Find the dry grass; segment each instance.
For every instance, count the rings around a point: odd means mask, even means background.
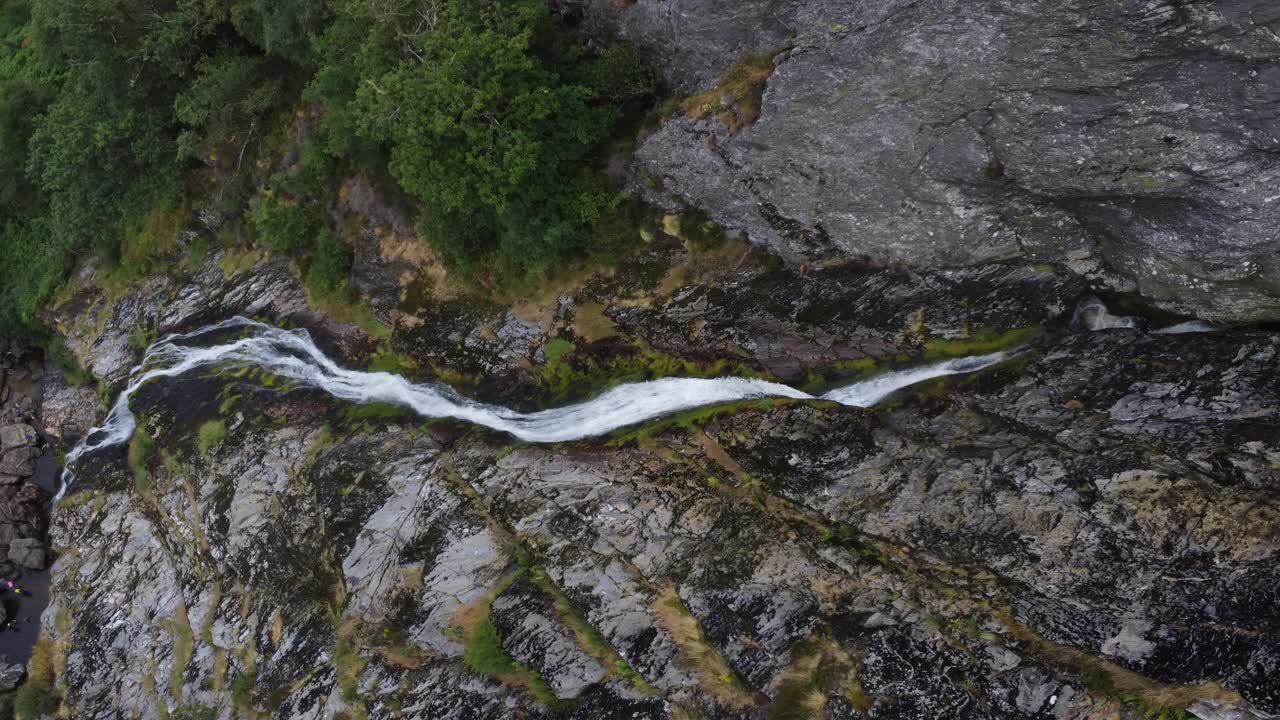
[[[574,333],[583,340],[589,343],[613,336],[618,334],[616,326],[604,313],[605,306],[600,303],[584,303],[576,307],[573,326]]]
[[[1192,685],[1178,685],[1162,683],[1076,648],[1056,643],[1043,637],[1031,627],[1017,621],[1010,610],[1001,610],[996,617],[1007,627],[1014,638],[1037,655],[1085,679],[1086,683],[1095,694],[1116,696],[1126,701],[1135,703],[1151,713],[1185,708],[1199,700],[1238,701],[1241,696],[1216,682],[1209,682]]]
[[[744,55],[726,71],[717,87],[689,98],[682,103],[686,114],[694,119],[701,120],[713,114],[717,115],[724,126],[733,134],[754,123],[760,115],[762,95],[766,84],[774,69],[773,60],[777,53],[768,52]]]
[[[653,608],[660,622],[670,633],[680,650],[681,656],[698,675],[704,689],[723,704],[743,709],[754,704],[754,699],[724,658],[706,639],[700,623],[686,608],[674,588],[667,588],[656,597]]]

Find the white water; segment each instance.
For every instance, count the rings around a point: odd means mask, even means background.
[[[1208,322],[1198,320],[1194,320],[1176,324],[1152,331],[1152,334],[1183,334],[1198,333],[1217,332],[1221,329]]]
[[[1091,331],[1097,331],[1115,329],[1134,329],[1138,327],[1138,319],[1132,316],[1123,316],[1112,314],[1105,304],[1097,297],[1090,296],[1084,299],[1077,308],[1075,315],[1075,321]]]
[[[592,399],[575,405],[529,413],[473,401],[438,383],[415,384],[396,374],[350,370],[339,366],[319,349],[305,330],[284,330],[238,316],[186,334],[165,336],[148,348],[141,364],[132,370],[128,384],[116,400],[103,425],[94,429],[67,455],[59,499],[75,479],[71,469],[77,460],[88,453],[127,442],[137,427],[128,400],[145,383],[155,378],[176,376],[201,368],[216,367],[219,372],[251,366],[323,391],[353,403],[388,403],[403,406],[426,418],[454,418],[504,432],[524,441],[538,443],[560,442],[604,435],[616,429],[697,407],[734,401],[764,398],[823,399],[855,407],[870,407],[901,388],[934,378],[980,371],[1015,355],[1014,351],[951,360],[889,373],[833,390],[818,398],[782,384],[753,379],[727,378],[710,379],[670,378],[620,385]],[[208,346],[185,344],[215,332],[239,329],[240,338]]]

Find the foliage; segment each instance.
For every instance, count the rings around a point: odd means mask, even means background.
[[[278,103],[282,90],[282,82],[272,74],[272,63],[260,56],[246,56],[228,50],[199,60],[193,82],[176,96],[174,111],[175,118],[188,128],[200,128],[198,142],[214,148],[233,141],[242,146],[249,141],[265,114]],[[189,153],[197,141],[197,134],[189,129],[182,135],[182,144]]]
[[[312,209],[306,206],[284,202],[271,198],[264,198],[250,215],[250,219],[256,230],[259,243],[273,253],[284,254],[291,254],[299,252],[310,246],[319,231],[319,221]]]
[[[314,293],[322,293],[331,292],[345,286],[348,280],[352,260],[350,247],[331,231],[323,230],[319,235],[316,243],[315,252],[307,272],[306,281],[307,287]]]
[[[542,0],[418,2],[407,3],[425,12],[386,12],[364,3],[345,3],[321,44],[325,59],[310,88],[311,96],[325,100],[332,150],[346,152],[371,145],[389,148],[389,170],[406,192],[424,204],[420,233],[439,248],[450,266],[475,272],[503,262],[519,273],[543,271],[564,254],[582,249],[589,240],[588,230],[614,201],[600,173],[589,170],[591,152],[608,136],[615,116],[610,105],[652,88],[652,79],[635,72],[612,78],[607,73],[628,58],[616,53],[589,60],[556,38],[551,14]]]
[[[394,4],[341,0],[7,0],[0,11],[0,333],[39,334],[39,311],[63,283],[78,254],[91,250],[103,261],[116,288],[145,273],[172,250],[190,207],[210,203],[211,185],[221,184],[212,203],[236,224],[243,196],[224,193],[247,167],[255,184],[272,171],[297,131],[306,139],[248,218],[265,248],[300,259],[312,293],[339,296],[351,257],[334,237],[321,232],[339,179],[358,170],[420,203],[418,227],[454,270],[537,278],[570,253],[616,259],[636,245],[633,208],[606,186],[601,149],[621,113],[652,96],[657,77],[633,49],[620,46],[595,55],[561,34],[544,0],[407,0]],[[319,128],[291,122],[301,97],[318,105]],[[201,244],[186,264],[194,268],[206,251]]]

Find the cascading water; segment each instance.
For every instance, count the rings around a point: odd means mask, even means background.
[[[734,401],[772,397],[827,400],[854,407],[869,407],[902,388],[933,378],[975,372],[992,366],[1016,354],[1012,351],[946,361],[920,367],[886,373],[815,397],[785,385],[756,379],[728,378],[709,379],[669,378],[620,385],[593,399],[570,406],[526,413],[467,399],[441,383],[412,383],[400,376],[384,372],[368,372],[342,368],[320,350],[305,330],[284,330],[239,316],[189,333],[166,336],[149,347],[141,363],[131,372],[128,384],[116,400],[103,425],[94,429],[67,455],[59,499],[75,479],[71,467],[87,453],[127,442],[137,427],[128,400],[145,383],[156,378],[177,376],[199,368],[216,366],[223,369],[253,366],[354,403],[388,403],[403,406],[424,417],[457,419],[508,433],[525,442],[544,443],[568,441],[603,435],[617,429],[692,408]],[[223,343],[204,346],[185,343],[220,332],[237,329],[248,335]]]

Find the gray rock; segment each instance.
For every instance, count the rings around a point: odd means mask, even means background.
[[[552,600],[528,583],[518,583],[493,602],[491,615],[502,637],[503,647],[513,658],[538,671],[559,698],[566,699],[577,698],[589,687],[604,679],[606,672],[598,661],[581,650],[571,630],[559,619]]]
[[[20,566],[32,570],[44,570],[46,566],[46,550],[44,544],[41,540],[33,538],[14,539],[9,545],[8,552],[8,560]]]
[[[1063,263],[1101,288],[1139,292],[1165,308],[1225,321],[1280,318],[1280,242],[1272,230],[1280,218],[1273,194],[1280,177],[1280,135],[1272,115],[1280,92],[1280,14],[1268,0],[1237,0],[1225,5],[1127,1],[1101,5],[1051,0],[977,6],[957,0],[858,2],[847,0],[642,0],[634,3],[585,0],[564,3],[583,16],[587,33],[635,41],[656,57],[669,78],[687,90],[705,89],[742,54],[789,46],[769,79],[758,122],[733,134],[717,119],[674,118],[640,145],[636,188],[670,207],[688,201],[795,264],[846,258],[923,267],[966,265],[1005,258]]]
[[[41,455],[40,451],[32,447],[19,447],[4,453],[0,460],[0,473],[25,477],[29,477],[34,473],[36,461]]]
[[[16,689],[25,675],[25,669],[21,664],[4,662],[4,658],[0,658],[0,692],[7,692]],[[0,608],[0,617],[2,617],[3,610]],[[1,626],[4,620],[0,620]]]
[[[6,452],[15,449],[34,445],[38,440],[38,435],[35,429],[28,425],[19,423],[0,427],[0,451]]]
[[[1016,704],[1019,710],[1030,715],[1038,714],[1044,708],[1060,686],[1059,682],[1045,675],[1035,668],[1025,668],[1017,673],[1017,689]]]
[[[89,385],[69,385],[58,372],[49,372],[45,385],[41,408],[41,419],[45,435],[51,439],[69,444],[77,440],[95,424],[103,410],[103,404],[95,388]]]

